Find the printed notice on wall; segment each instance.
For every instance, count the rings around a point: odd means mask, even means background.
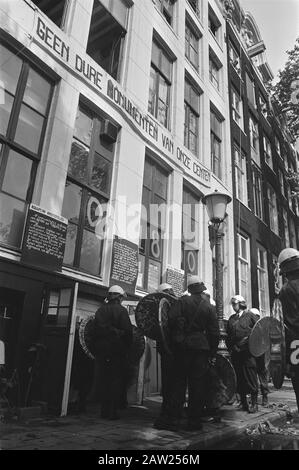
[[[135,288],[137,280],[138,272],[138,245],[121,238],[115,237],[113,243],[112,259],[110,279],[110,286],[116,284],[120,286],[128,293],[135,293]]]
[[[28,212],[25,231],[23,242],[21,261],[28,264],[41,267],[50,270],[61,270],[63,261],[65,246],[68,222],[65,218],[54,214],[31,203]]]
[[[172,285],[174,292],[177,296],[181,296],[184,290],[184,271],[182,270],[175,269],[174,267],[170,266],[168,266],[166,272],[166,282]]]

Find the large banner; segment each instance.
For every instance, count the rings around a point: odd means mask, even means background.
[[[31,204],[28,211],[24,236],[23,243],[21,261],[28,264],[41,267],[50,270],[61,270],[63,262],[68,222],[64,217],[58,216],[36,205]]]

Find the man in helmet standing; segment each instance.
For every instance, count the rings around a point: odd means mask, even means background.
[[[290,369],[290,373],[293,387],[296,397],[298,411],[299,409],[299,371],[298,356],[295,352],[296,348],[298,351],[299,339],[299,251],[293,248],[286,248],[279,253],[278,261],[280,269],[280,274],[285,276],[286,279],[279,293],[279,298],[281,302],[285,327],[285,334],[287,359]]]
[[[95,315],[95,343],[97,370],[100,383],[101,417],[109,419],[118,419],[117,411],[120,407],[126,376],[128,356],[129,349],[132,343],[132,325],[127,310],[121,304],[125,294],[124,290],[118,285],[109,287],[107,299],[105,299],[105,304],[98,309]]]
[[[158,429],[162,429],[167,428],[170,419],[170,398],[172,391],[172,385],[174,380],[175,374],[175,365],[172,352],[170,348],[168,335],[167,332],[163,332],[168,336],[165,337],[165,341],[157,341],[157,349],[160,355],[161,361],[161,384],[162,404],[159,416],[154,423],[154,427]],[[165,293],[170,295],[175,298],[176,298],[175,294],[171,285],[167,283],[162,283],[158,288],[157,293]]]
[[[226,340],[229,351],[230,350],[232,362],[236,373],[237,381],[237,392],[239,393],[242,407],[244,411],[251,413],[258,411],[257,403],[258,391],[258,383],[256,361],[253,355],[250,353],[248,344],[249,336],[254,325],[257,321],[256,315],[248,311],[245,299],[240,295],[236,295],[232,297],[231,302],[235,314],[231,315],[228,321],[227,330],[227,336]],[[247,399],[247,393],[251,393],[251,403],[249,407]]]
[[[171,397],[173,423],[178,424],[182,414],[186,390],[188,386],[188,426],[190,430],[200,430],[202,426],[201,421],[204,406],[206,399],[206,378],[209,364],[209,360],[214,362],[216,354],[220,336],[218,323],[215,308],[208,301],[203,299],[202,294],[206,287],[197,276],[190,276],[187,282],[188,290],[191,295],[182,297],[174,304],[169,313],[169,332],[173,353],[173,357],[176,369],[176,379],[173,385],[173,391]]]

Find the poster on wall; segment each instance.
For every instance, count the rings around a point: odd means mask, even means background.
[[[185,274],[183,270],[177,269],[172,266],[168,265],[167,267],[166,274],[166,282],[170,284],[173,288],[174,293],[178,296],[180,296],[183,294],[184,290]]]
[[[44,268],[48,270],[53,270],[60,271],[62,267],[66,240],[68,220],[63,217],[54,214],[34,204],[31,204],[28,211],[23,241],[21,261],[27,264]]]
[[[135,244],[125,239],[119,238],[115,235],[113,242],[112,259],[110,277],[110,286],[116,284],[122,287],[126,293],[134,294],[138,275],[138,245]]]

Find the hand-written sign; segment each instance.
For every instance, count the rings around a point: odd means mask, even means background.
[[[115,237],[113,243],[112,259],[110,279],[110,286],[116,284],[120,286],[127,292],[135,294],[135,288],[137,280],[138,270],[138,246],[133,243],[121,238]]]
[[[61,270],[63,261],[67,229],[67,221],[64,217],[58,216],[33,204],[31,204],[28,212],[23,244],[21,260],[26,263],[46,268],[52,270]]]
[[[170,284],[173,288],[174,293],[178,296],[181,296],[184,290],[184,272],[185,271],[176,269],[170,266],[168,266],[166,272],[166,282]]]

